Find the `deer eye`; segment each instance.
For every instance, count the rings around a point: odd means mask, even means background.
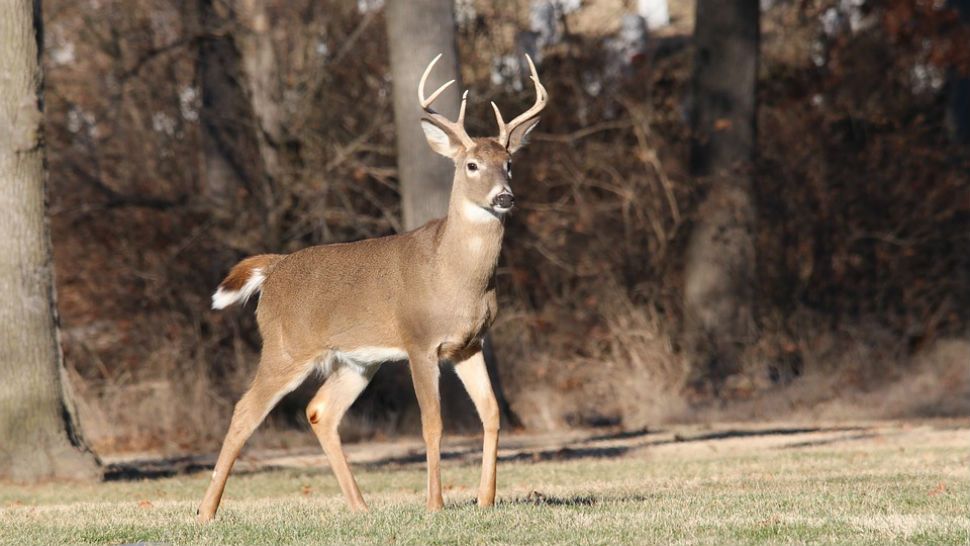
[[[477,172],[479,168],[477,163],[473,162],[468,162],[466,166],[467,170],[471,172]]]

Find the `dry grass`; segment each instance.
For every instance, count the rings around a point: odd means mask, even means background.
[[[357,475],[373,511],[366,516],[347,513],[332,475],[309,460],[290,468],[243,473],[232,478],[219,519],[209,527],[193,523],[193,513],[208,476],[204,473],[159,480],[3,488],[0,492],[0,544],[165,542],[193,544],[310,543],[499,544],[843,543],[848,544],[965,544],[970,538],[970,467],[966,451],[970,424],[967,420],[839,426],[686,427],[664,432],[607,438],[573,434],[570,445],[558,448],[541,438],[510,438],[501,463],[499,505],[486,512],[471,506],[478,465],[461,457],[445,464],[446,509],[437,515],[423,512],[424,473],[421,464],[373,464]],[[359,445],[356,459],[367,459],[364,447]]]
[[[505,368],[516,380],[507,382],[507,395],[512,402],[512,409],[529,430],[557,430],[578,426],[621,425],[631,430],[683,418],[688,414],[681,393],[688,369],[685,359],[673,351],[671,340],[652,308],[635,305],[618,287],[612,286],[589,298],[594,309],[590,314],[594,325],[585,333],[561,322],[557,324],[555,314],[542,318],[551,324],[542,329],[549,335],[516,336],[515,331],[529,315],[526,311],[501,315],[494,329],[496,342],[505,349]],[[603,376],[613,377],[612,381],[602,381]],[[561,331],[548,331],[558,327]]]
[[[728,407],[711,407],[698,412],[696,419],[757,419],[765,415],[786,415],[796,419],[850,419],[928,417],[964,415],[970,412],[970,342],[962,339],[943,339],[912,355],[906,355],[897,342],[875,345],[862,343],[857,332],[842,332],[841,335],[816,336],[809,342],[815,346],[794,349],[800,371],[795,375],[792,369],[780,370],[779,388],[769,390],[747,381],[735,381],[731,386],[737,401]],[[871,339],[872,331],[862,334]]]

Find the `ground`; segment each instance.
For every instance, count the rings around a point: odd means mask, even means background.
[[[216,523],[199,525],[193,518],[208,478],[205,460],[188,458],[157,464],[116,460],[111,467],[112,481],[99,484],[59,484],[0,487],[0,544],[41,544],[156,542],[187,544],[393,543],[398,544],[523,544],[820,543],[877,544],[893,543],[970,544],[970,419],[872,423],[681,426],[661,430],[607,434],[587,431],[543,436],[506,434],[500,454],[498,506],[488,511],[473,506],[478,469],[475,438],[447,439],[443,475],[446,509],[433,515],[423,510],[425,476],[418,442],[353,445],[348,451],[371,512],[365,515],[349,514],[322,456],[312,453],[257,452],[242,460],[230,482]],[[174,473],[171,477],[144,478]]]

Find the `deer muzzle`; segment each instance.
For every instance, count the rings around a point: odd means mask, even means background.
[[[511,192],[503,191],[494,197],[492,201],[492,206],[497,209],[508,210],[514,206],[515,200],[514,196]]]

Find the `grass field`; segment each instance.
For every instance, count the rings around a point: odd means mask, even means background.
[[[500,454],[498,507],[484,511],[472,505],[478,470],[471,439],[446,442],[450,455],[444,466],[446,509],[434,515],[423,511],[425,474],[412,444],[405,455],[367,461],[368,446],[354,446],[350,458],[361,462],[355,472],[372,512],[360,516],[347,512],[332,475],[317,456],[281,457],[246,463],[230,482],[216,523],[197,525],[193,514],[209,477],[205,472],[151,480],[0,488],[0,544],[40,544],[157,542],[183,544],[609,544],[731,543],[970,544],[970,421],[883,423],[822,428],[793,426],[681,428],[649,433],[602,436],[578,433],[564,437],[508,437]]]

